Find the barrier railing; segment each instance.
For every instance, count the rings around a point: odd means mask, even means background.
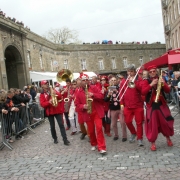
[[[35,103],[33,103],[33,104],[20,107],[19,110],[20,111],[10,111],[6,114],[3,114],[3,112],[0,116],[1,126],[1,131],[2,141],[0,145],[0,150],[2,150],[5,146],[11,150],[13,149],[13,146],[9,143],[13,142],[12,137],[15,136],[15,139],[19,139],[23,133],[28,132],[28,130],[34,133],[35,133],[32,127],[34,127],[41,122],[44,121],[44,110],[41,108]]]
[[[174,96],[175,94],[175,100],[176,104],[175,105],[172,109],[172,111],[176,109],[177,109],[177,111],[175,115],[172,117],[176,117],[179,113],[180,115],[180,100],[178,96],[178,90],[176,90]]]

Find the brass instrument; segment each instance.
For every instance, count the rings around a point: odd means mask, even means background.
[[[142,66],[140,66],[135,75],[133,79],[131,80],[133,81],[128,82],[127,86],[124,91],[122,95],[119,99],[119,101],[121,101],[126,92],[128,88],[135,88],[135,84],[134,81],[135,81],[138,74]],[[128,76],[128,81],[130,77],[131,76]],[[120,92],[121,92],[122,88],[121,88]],[[126,84],[125,82],[124,85]],[[126,82],[127,82],[127,81],[126,80]],[[123,85],[123,87],[124,87],[124,86]],[[119,94],[120,94],[121,93],[119,93]]]
[[[59,71],[58,72],[56,76],[57,82],[62,82],[67,80],[68,79],[72,80],[73,78],[73,74],[70,70],[66,69],[63,69]],[[67,97],[68,98],[64,98],[64,102],[69,102],[69,98]],[[68,90],[68,97],[69,95],[69,88]]]
[[[70,70],[66,69],[63,69],[59,71],[58,72],[56,76],[57,82],[62,82],[67,80],[68,79],[72,80],[73,78],[73,74]]]
[[[156,95],[155,99],[155,103],[158,103],[159,97],[161,92],[162,84],[162,71],[161,69],[160,74],[157,85]]]
[[[87,113],[90,114],[92,113],[92,105],[93,99],[88,97],[88,87],[86,83],[85,91],[86,99],[86,103],[88,106]]]
[[[57,95],[55,94],[54,94],[52,86],[49,86],[50,90],[50,92],[52,100],[52,106],[57,107],[58,105]]]
[[[68,88],[68,93],[67,98],[64,98],[64,102],[69,102],[70,99],[68,98],[69,96],[69,92],[70,90]],[[66,89],[67,89],[67,88],[66,87]]]

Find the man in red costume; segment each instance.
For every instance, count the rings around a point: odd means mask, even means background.
[[[109,103],[110,102],[105,102],[103,99],[103,103],[105,115],[106,116],[102,119],[103,123],[104,131],[107,136],[111,137],[110,129],[111,121],[110,117],[108,117]],[[109,84],[107,82],[108,79],[107,76],[102,76],[101,78],[100,76],[101,83],[101,87],[102,85],[101,91],[104,95],[104,99],[105,98],[107,91],[108,93],[108,88]]]
[[[77,116],[80,129],[82,134],[81,133],[80,139],[83,140],[87,134],[89,136],[88,130],[85,125],[85,123],[83,117],[83,112],[76,107],[75,110],[77,112]],[[80,79],[82,73],[80,73],[80,77],[79,76],[76,80],[77,84],[77,87],[74,95],[75,97],[75,101],[76,99],[76,97],[78,93],[81,89],[81,79]]]
[[[54,139],[54,143],[57,144],[58,142],[55,127],[55,123],[54,118],[56,118],[58,124],[60,129],[61,135],[63,139],[65,145],[69,145],[70,142],[67,139],[66,133],[65,130],[63,123],[62,117],[63,115],[63,109],[62,96],[58,91],[54,90],[53,89],[53,94],[56,95],[58,101],[58,105],[57,106],[53,106],[52,103],[52,98],[49,89],[49,85],[48,81],[44,80],[42,81],[41,82],[41,87],[43,88],[43,92],[40,95],[40,102],[41,106],[45,109],[46,115],[48,117],[50,124],[52,138]]]
[[[103,107],[102,100],[104,97],[104,95],[102,94],[100,89],[93,85],[89,85],[88,76],[85,74],[81,74],[80,79],[81,77],[82,82],[81,83],[82,87],[77,94],[75,102],[76,107],[82,112],[83,120],[86,121],[88,128],[88,129],[90,136],[91,150],[95,150],[97,145],[98,151],[102,154],[106,153],[106,145],[104,135],[102,129],[102,119],[104,116],[104,111]],[[87,112],[88,108],[87,101],[86,103],[87,98],[91,98],[93,99],[91,109],[92,107],[92,113],[89,113]],[[88,91],[86,94],[86,87],[88,87]]]
[[[66,101],[65,103],[64,101],[64,115],[66,120],[66,124],[67,124],[66,130],[69,130],[71,126],[70,121],[68,116],[69,112],[70,105],[70,101]],[[66,86],[64,88],[63,94],[61,93],[63,97],[63,99],[68,98],[70,99],[71,83],[71,80],[70,79],[66,79]]]
[[[152,144],[151,145],[151,150],[155,152],[156,148],[155,142],[159,133],[162,133],[166,138],[168,147],[169,146],[173,146],[173,144],[170,138],[170,136],[174,136],[174,127],[173,129],[174,120],[166,103],[165,97],[164,93],[168,93],[170,92],[170,88],[165,82],[162,77],[161,82],[161,87],[159,99],[155,103],[157,86],[159,79],[156,66],[153,65],[148,67],[148,68],[150,79],[144,79],[142,85],[142,94],[146,96],[146,101],[147,109],[145,125],[145,130],[147,138]]]
[[[125,122],[127,126],[131,133],[131,136],[129,140],[130,143],[134,142],[137,135],[138,145],[139,146],[143,146],[143,141],[142,143],[143,137],[143,124],[144,116],[143,101],[141,97],[141,88],[140,84],[141,80],[140,81],[137,75],[136,77],[136,70],[134,65],[129,65],[127,69],[127,74],[129,75],[129,79],[127,81],[124,79],[121,84],[120,89],[122,88],[120,96],[121,111],[122,109],[124,112],[124,114]],[[136,130],[132,122],[134,117],[135,117],[136,127],[137,127]],[[131,83],[135,85],[134,87],[129,86],[130,82]]]
[[[69,118],[71,126],[72,133],[71,134],[71,135],[75,135],[77,131],[78,133],[80,130],[78,120],[77,112],[75,112],[75,104],[74,102],[76,98],[75,96],[77,83],[74,79],[72,82],[72,87],[71,89],[69,99],[70,97],[70,105],[69,114]]]
[[[97,76],[93,76],[92,79],[92,85],[94,85],[99,89],[101,90],[101,86],[102,87],[100,82],[98,82],[98,80]]]

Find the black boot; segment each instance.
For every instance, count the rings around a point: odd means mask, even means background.
[[[58,140],[56,139],[54,139],[54,144],[57,144],[58,142]]]
[[[80,137],[81,140],[83,140],[87,134],[82,134]]]
[[[64,145],[68,145],[67,146],[71,143],[67,140],[64,140]]]

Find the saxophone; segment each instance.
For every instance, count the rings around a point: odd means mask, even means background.
[[[88,97],[88,87],[86,83],[85,91],[86,99],[86,103],[88,106],[87,113],[90,114],[92,113],[92,105],[93,99]]]
[[[58,103],[57,96],[58,95],[54,94],[52,86],[49,86],[50,90],[50,92],[52,100],[52,106],[57,107]]]
[[[159,97],[161,92],[162,84],[162,71],[161,69],[159,79],[157,85],[156,95],[155,99],[155,103],[158,103]]]

